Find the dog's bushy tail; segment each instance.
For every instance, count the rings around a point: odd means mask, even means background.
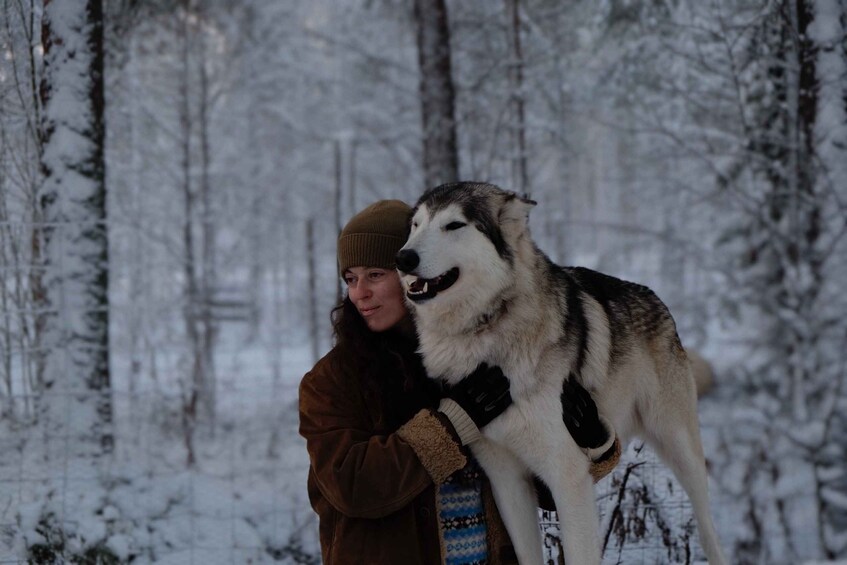
[[[703,396],[709,392],[714,386],[714,375],[713,370],[709,362],[698,353],[696,351],[688,349],[686,351],[694,378],[696,386],[696,390],[698,398]]]

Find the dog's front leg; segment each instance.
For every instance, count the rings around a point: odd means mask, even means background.
[[[541,477],[547,484],[554,498],[562,531],[565,562],[583,565],[600,564],[600,550],[598,530],[598,517],[593,482],[588,470],[588,461],[575,444],[570,446],[562,446],[542,462],[539,466]]]
[[[543,564],[543,552],[540,528],[538,522],[537,497],[526,466],[509,451],[485,438],[471,444],[472,451],[490,480],[497,507],[500,513],[515,549],[520,565]]]

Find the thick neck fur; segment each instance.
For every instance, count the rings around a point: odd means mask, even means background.
[[[551,312],[543,303],[543,297],[556,290],[549,288],[552,279],[549,275],[552,265],[545,255],[536,247],[527,234],[523,234],[515,246],[515,264],[506,287],[483,303],[471,298],[457,305],[445,300],[443,304],[425,305],[417,309],[417,321],[421,352],[429,375],[454,383],[468,374],[481,362],[499,365],[508,373],[533,369],[539,360],[530,357],[539,355],[543,348],[523,346],[531,342],[552,344],[561,336],[556,330],[563,322],[560,312]],[[488,324],[480,324],[481,317],[492,316]]]

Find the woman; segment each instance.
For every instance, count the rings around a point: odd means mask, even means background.
[[[471,458],[467,446],[480,436],[479,430],[511,404],[508,381],[499,368],[482,365],[458,385],[446,391],[426,375],[418,354],[413,322],[403,300],[403,293],[393,259],[407,238],[410,208],[399,200],[378,201],[352,218],[342,231],[338,243],[338,266],[349,292],[333,313],[335,347],[303,378],[300,388],[300,434],[306,439],[311,463],[308,480],[309,499],[320,520],[320,538],[324,563],[438,564],[443,563],[509,563],[517,561],[484,474]],[[589,394],[570,378],[562,394],[566,425],[591,459],[594,478],[606,475],[618,461],[621,448],[606,424],[601,423]]]

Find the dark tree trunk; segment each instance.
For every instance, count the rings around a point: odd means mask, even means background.
[[[309,308],[309,331],[312,353],[312,360],[315,364],[320,357],[320,322],[318,314],[318,291],[316,259],[315,257],[316,251],[314,228],[314,218],[309,218],[306,222],[306,249],[307,269],[309,284],[308,300]]]
[[[423,161],[425,186],[429,188],[445,182],[458,181],[458,152],[455,113],[455,91],[452,77],[450,35],[447,10],[444,0],[415,0],[414,4],[420,71],[420,91],[423,131]]]
[[[199,310],[201,299],[197,282],[193,219],[196,204],[191,181],[192,155],[191,139],[192,127],[189,86],[189,37],[188,14],[190,6],[187,0],[183,2],[183,12],[180,16],[182,74],[179,87],[181,143],[181,167],[183,200],[183,243],[185,256],[183,265],[186,281],[186,295],[184,309],[184,315],[187,335],[192,358],[192,371],[191,380],[183,394],[183,404],[182,421],[187,454],[187,466],[193,466],[196,461],[194,446],[194,431],[197,423],[201,392],[204,387],[203,358],[200,332],[198,326]]]
[[[512,144],[512,190],[529,196],[530,192],[527,165],[526,130],[524,87],[524,66],[520,19],[520,0],[506,0],[511,32],[511,61],[509,73],[511,91],[510,96]]]
[[[199,327],[201,331],[202,367],[204,386],[201,391],[205,414],[214,422],[216,411],[216,375],[214,363],[214,352],[218,330],[217,323],[213,316],[211,307],[217,287],[217,275],[215,251],[215,226],[212,199],[212,188],[210,176],[211,158],[211,151],[209,133],[209,111],[211,104],[205,40],[202,36],[199,40],[200,50],[199,73],[200,84],[198,122],[200,141],[201,174],[199,187],[201,210],[200,229],[202,245],[202,267],[198,275],[202,306],[200,313]]]

